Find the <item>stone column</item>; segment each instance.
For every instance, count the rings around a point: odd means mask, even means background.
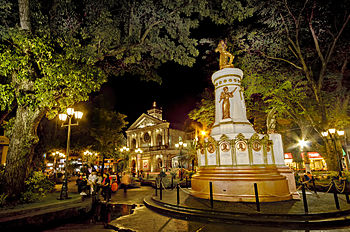
[[[241,87],[241,81],[243,77],[243,71],[237,68],[226,68],[215,72],[212,76],[212,81],[215,87],[215,107],[216,111],[215,116],[215,122],[211,134],[215,139],[219,139],[222,134],[250,133],[251,135],[255,132],[251,124],[248,120],[246,114],[246,110],[243,92],[243,90]],[[228,136],[232,139],[233,137]]]

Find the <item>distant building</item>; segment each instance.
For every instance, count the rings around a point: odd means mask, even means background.
[[[6,163],[6,158],[8,150],[9,143],[9,139],[5,136],[0,136],[0,149],[1,163],[2,165]]]
[[[324,159],[319,153],[315,152],[307,152],[308,158],[309,156],[310,166],[311,170],[327,170],[327,166],[325,161]],[[284,156],[284,160],[286,165],[290,167],[291,169],[296,170],[298,169],[298,165],[297,164],[293,159],[293,157],[292,153],[285,153]],[[304,160],[304,152],[301,153],[301,160],[300,164],[303,166],[299,167],[299,168],[304,169],[305,169],[305,166],[303,161],[302,160]]]
[[[175,167],[176,168],[180,166],[188,167],[188,164],[182,164],[179,158],[180,150],[175,148],[175,144],[181,142],[179,141],[185,142],[186,133],[181,130],[173,128],[172,124],[162,119],[162,109],[157,108],[155,101],[152,108],[146,112],[148,114],[144,113],[130,126],[126,132],[127,138],[127,145],[132,151],[130,159],[130,170],[136,172],[140,171],[151,172],[158,172],[161,170],[168,170]],[[181,153],[183,156],[187,150],[182,148]]]

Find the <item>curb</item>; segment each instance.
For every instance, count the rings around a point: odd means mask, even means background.
[[[76,199],[68,200],[66,200],[66,202],[59,201],[41,206],[39,205],[35,207],[30,208],[18,209],[10,209],[6,211],[8,212],[1,212],[0,210],[0,222],[2,218],[11,217],[20,215],[27,214],[42,210],[50,209],[53,207],[59,207],[74,204],[79,203],[83,202],[82,201],[81,197],[77,197]]]
[[[220,211],[196,209],[161,202],[150,196],[145,198],[144,199],[145,206],[152,210],[165,215],[180,219],[200,221],[205,221],[225,223],[245,224],[250,223],[252,224],[269,226],[273,225],[291,228],[308,228],[341,227],[350,225],[350,210],[315,214],[277,214],[255,213],[237,213]]]
[[[35,208],[8,213],[6,217],[0,217],[0,230],[5,229],[5,231],[12,229],[17,229],[24,228],[38,231],[54,225],[58,225],[66,220],[72,220],[73,218],[85,216],[90,211],[92,206],[89,201],[82,202],[81,199],[74,199],[74,200],[67,202],[59,204],[54,204],[46,205],[42,207],[35,207]]]

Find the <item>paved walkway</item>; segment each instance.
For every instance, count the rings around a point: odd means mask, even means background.
[[[112,194],[111,201],[112,202],[118,204],[123,204],[134,205],[132,204],[139,205],[144,205],[143,201],[145,197],[153,194],[155,190],[151,187],[147,186],[142,186],[138,188],[135,188],[127,189],[127,191],[125,194],[123,189],[119,189],[116,193]]]
[[[90,211],[91,207],[91,200],[82,201],[82,197],[78,194],[75,180],[73,180],[68,183],[68,195],[71,199],[62,200],[58,200],[62,184],[55,186],[55,191],[51,193],[48,193],[46,197],[39,201],[34,203],[22,204],[0,208],[0,231],[5,231],[22,228],[37,230],[37,231],[48,226],[54,225],[57,223],[62,223],[62,221],[66,221],[73,217],[84,214]]]
[[[180,206],[206,210],[213,210],[238,213],[256,213],[256,203],[238,203],[219,201],[214,201],[213,209],[210,208],[210,200],[193,197],[189,194],[189,190],[185,188],[181,188],[179,192],[180,194]],[[336,207],[334,197],[332,193],[327,193],[319,192],[316,194],[310,191],[306,191],[309,214],[316,214],[334,212],[339,212]],[[291,200],[291,201],[263,203],[260,203],[260,212],[268,214],[299,214],[303,215],[305,213],[304,208],[303,200]],[[177,196],[176,189],[172,190],[163,190],[162,201],[170,204],[177,205]],[[341,211],[350,210],[350,205],[347,202],[344,194],[338,194],[339,203]],[[154,198],[160,201],[160,195],[158,190],[158,196]],[[301,191],[300,192],[301,199],[302,198]]]
[[[41,200],[37,202],[25,204],[19,204],[15,206],[9,206],[2,208],[0,208],[0,219],[12,214],[23,212],[23,213],[31,211],[42,208],[50,208],[55,207],[61,205],[70,204],[74,202],[81,202],[81,197],[78,193],[76,183],[75,185],[75,180],[71,180],[73,181],[68,182],[68,196],[72,199],[62,200],[57,200],[57,198],[59,198],[62,184],[59,184],[55,185],[55,189],[53,193],[48,193],[46,197]]]
[[[165,216],[157,213],[141,205],[136,207],[133,214],[123,216],[114,220],[109,223],[112,228],[118,230],[147,232],[160,231],[211,231],[217,232],[222,231],[236,231],[255,232],[268,231],[272,232],[283,231],[320,231],[320,230],[301,229],[295,230],[284,228],[280,226],[276,227],[272,227],[268,225],[262,226],[242,224],[230,224],[210,222],[196,221],[187,220]],[[338,212],[334,203],[333,194],[318,193],[318,196],[311,192],[307,192],[307,197],[309,205],[309,212],[313,213]],[[287,201],[289,202],[267,203],[261,203],[261,213],[282,214],[304,214],[303,201]],[[235,203],[214,201],[214,210],[230,212],[251,213],[256,213],[256,207],[254,203]],[[207,210],[211,210],[209,200],[194,198],[186,193],[189,191],[186,189],[180,192],[180,205],[186,207],[194,207]],[[140,204],[140,194],[147,193],[154,194],[156,190],[145,187],[139,189],[128,190],[126,196],[120,191],[112,198],[122,203],[125,199],[129,199],[125,202],[132,202],[133,196],[137,196],[136,204]],[[162,202],[176,205],[176,191],[167,190],[162,193]],[[346,204],[345,196],[340,195],[339,199],[341,210],[346,210],[350,209],[350,205]],[[326,231],[349,232],[350,228],[330,228],[322,229],[321,231]],[[159,200],[159,190],[158,195],[155,199]]]
[[[350,228],[330,228],[319,230],[293,230],[280,227],[263,226],[265,227],[243,224],[245,225],[193,221],[165,216],[157,213],[145,207],[143,202],[144,198],[155,193],[153,188],[146,186],[141,186],[140,188],[128,189],[125,194],[122,188],[116,193],[112,194],[111,204],[121,207],[126,209],[124,215],[114,220],[109,223],[110,229],[105,229],[103,224],[93,223],[86,221],[75,222],[70,224],[66,224],[46,231],[75,231],[80,232],[101,231],[138,231],[143,232],[166,231],[181,231],[198,232],[211,231],[216,232],[223,231],[268,232],[315,231],[350,232]],[[90,198],[82,202],[79,195],[76,192],[75,182],[70,182],[69,189],[70,195],[73,199],[61,201],[55,199],[60,195],[58,191],[42,202],[19,206],[12,209],[0,209],[0,220],[5,218],[6,213],[8,217],[15,212],[35,211],[35,213],[42,213],[46,210],[56,210],[65,205],[69,205],[77,200],[77,204],[82,204],[88,202]],[[333,194],[318,193],[318,196],[311,192],[308,192],[307,199],[310,213],[335,212],[339,211],[335,207]],[[303,201],[287,201],[289,202],[269,203],[261,203],[261,212],[266,213],[279,214],[283,213],[292,214],[304,214]],[[230,212],[241,212],[256,213],[256,208],[254,203],[233,203],[214,201],[214,210]],[[195,207],[203,209],[210,209],[210,204],[209,200],[194,198],[186,193],[189,191],[185,189],[180,191],[180,205],[187,207]],[[163,192],[163,200],[161,201],[176,205],[176,190],[167,190]],[[344,195],[339,195],[339,201],[341,210],[346,210],[350,209],[350,205],[347,204]],[[129,214],[130,207],[123,207],[128,205],[134,205],[133,213]],[[159,190],[158,197],[154,198],[159,200]],[[59,185],[57,189],[61,190]]]

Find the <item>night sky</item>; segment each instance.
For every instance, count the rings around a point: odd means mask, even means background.
[[[191,67],[187,67],[169,62],[161,66],[157,73],[162,77],[162,84],[152,82],[140,81],[140,77],[117,77],[109,81],[102,89],[102,91],[113,92],[115,109],[116,111],[127,115],[128,127],[143,113],[147,113],[147,110],[152,108],[153,101],[156,101],[158,107],[163,108],[163,119],[173,123],[182,124],[188,118],[187,115],[196,105],[201,99],[201,95],[206,88],[212,88],[211,75],[219,69],[218,60],[219,54],[214,52],[218,41],[223,38],[223,26],[217,26],[208,20],[204,20],[197,29],[193,29],[192,36],[199,41],[198,49],[200,53],[195,64]]]
[[[161,84],[150,81],[140,81],[140,77],[118,77],[111,79],[108,83],[104,85],[101,91],[109,94],[115,106],[115,110],[119,112],[127,115],[128,127],[143,113],[147,113],[147,110],[152,108],[153,101],[156,101],[158,107],[163,108],[163,119],[173,123],[183,123],[187,118],[187,114],[195,107],[196,103],[200,101],[202,91],[211,85],[210,76],[204,72],[201,66],[201,62],[197,62],[193,67],[185,67],[172,63],[165,64],[159,69],[159,74],[162,78]]]

